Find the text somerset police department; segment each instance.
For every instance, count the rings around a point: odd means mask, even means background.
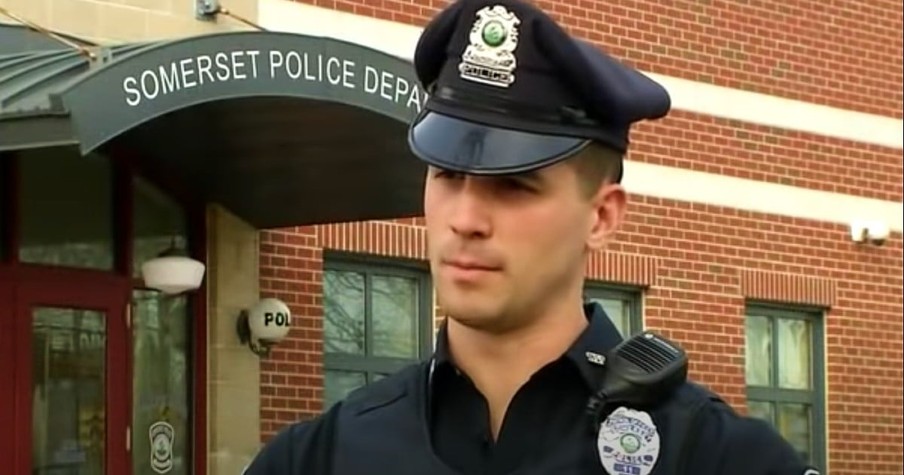
[[[421,106],[426,100],[426,93],[407,79],[368,65],[359,67],[354,60],[303,52],[271,50],[264,52],[257,50],[221,52],[210,55],[206,54],[171,62],[125,78],[122,83],[128,106],[138,106],[145,101],[152,101],[159,96],[218,82],[281,78],[290,80],[324,82],[334,86],[350,89],[361,89],[368,94],[377,94],[385,99],[419,111]]]

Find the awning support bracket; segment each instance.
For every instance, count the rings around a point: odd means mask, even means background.
[[[196,6],[196,19],[204,21],[215,21],[216,17],[220,10],[219,0],[195,0]]]
[[[262,26],[247,19],[242,16],[235,13],[220,4],[219,0],[195,0],[196,4],[196,18],[201,21],[216,21],[216,17],[220,14],[225,15],[248,26],[261,31],[267,31]]]

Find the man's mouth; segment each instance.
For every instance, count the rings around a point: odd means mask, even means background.
[[[449,259],[442,261],[443,265],[457,269],[468,271],[479,271],[492,272],[501,270],[501,266],[470,259]]]

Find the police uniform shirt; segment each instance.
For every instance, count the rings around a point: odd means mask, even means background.
[[[600,443],[599,434],[583,411],[606,364],[599,357],[622,340],[601,307],[596,304],[587,305],[588,326],[575,343],[559,358],[537,371],[512,400],[499,439],[494,443],[488,438],[488,417],[482,397],[454,366],[441,339],[433,363],[425,362],[360,389],[322,416],[286,427],[264,447],[245,471],[249,475],[646,475],[819,475],[817,470],[803,462],[790,445],[765,422],[742,416],[703,387],[688,381],[648,412],[640,412],[643,423],[618,425],[611,443]],[[649,457],[634,464],[619,464],[613,454],[623,457],[631,450]],[[544,464],[569,467],[556,473],[531,470]],[[628,436],[640,444],[627,448],[613,442]],[[688,410],[696,401],[704,401],[692,418]],[[648,429],[656,436],[641,442]],[[609,414],[618,414],[620,409],[610,407]],[[425,391],[418,390],[421,381],[426,382]]]
[[[589,474],[602,468],[596,456],[596,449],[589,434],[590,423],[585,412],[588,400],[598,385],[603,355],[621,340],[602,310],[591,313],[588,326],[573,345],[560,357],[541,368],[517,391],[508,407],[497,441],[493,441],[489,425],[489,414],[485,399],[466,375],[457,369],[450,356],[444,326],[439,330],[431,390],[431,432],[435,451],[448,465],[463,474],[501,475],[515,472],[521,466],[532,463],[532,459],[546,457],[565,445],[580,445],[585,448],[583,465]]]
[[[614,328],[599,310],[593,314],[588,326],[571,348],[560,357],[541,368],[517,392],[509,405],[497,441],[492,440],[486,401],[466,375],[457,370],[449,354],[444,326],[438,336],[431,396],[431,432],[436,452],[447,464],[462,473],[491,475],[512,473],[535,457],[544,457],[560,445],[581,444],[586,447],[584,464],[588,469],[600,467],[593,444],[586,443],[590,426],[585,411],[588,400],[598,384],[603,354],[620,342]]]
[[[574,447],[582,447],[577,474],[640,475],[674,475],[673,470],[684,464],[684,474],[724,474],[803,475],[810,467],[805,466],[786,442],[779,437],[762,421],[739,417],[714,395],[688,430],[666,427],[669,423],[679,420],[669,413],[669,404],[663,404],[660,411],[651,411],[648,429],[655,431],[660,438],[668,434],[686,434],[681,440],[654,440],[647,449],[661,464],[653,463],[619,467],[617,462],[608,463],[585,411],[588,401],[599,385],[605,367],[604,356],[622,340],[603,309],[597,303],[585,307],[589,321],[587,327],[573,345],[559,358],[538,370],[516,394],[508,407],[497,441],[492,442],[488,424],[489,416],[484,398],[463,374],[456,370],[449,356],[443,332],[438,341],[431,408],[433,446],[438,456],[461,474],[499,475],[514,474],[542,459],[556,457]],[[678,390],[704,397],[700,387],[690,384]],[[640,434],[638,429],[622,428],[621,436]],[[616,444],[611,444],[611,450],[625,450]],[[663,458],[666,451],[670,454],[668,462]]]

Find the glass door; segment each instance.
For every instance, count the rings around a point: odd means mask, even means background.
[[[131,444],[128,421],[130,409],[129,349],[127,327],[127,291],[116,285],[69,281],[67,285],[61,285],[45,278],[41,281],[18,282],[16,292],[17,314],[16,319],[16,433],[17,473],[37,475],[108,475],[129,473],[128,454]]]

